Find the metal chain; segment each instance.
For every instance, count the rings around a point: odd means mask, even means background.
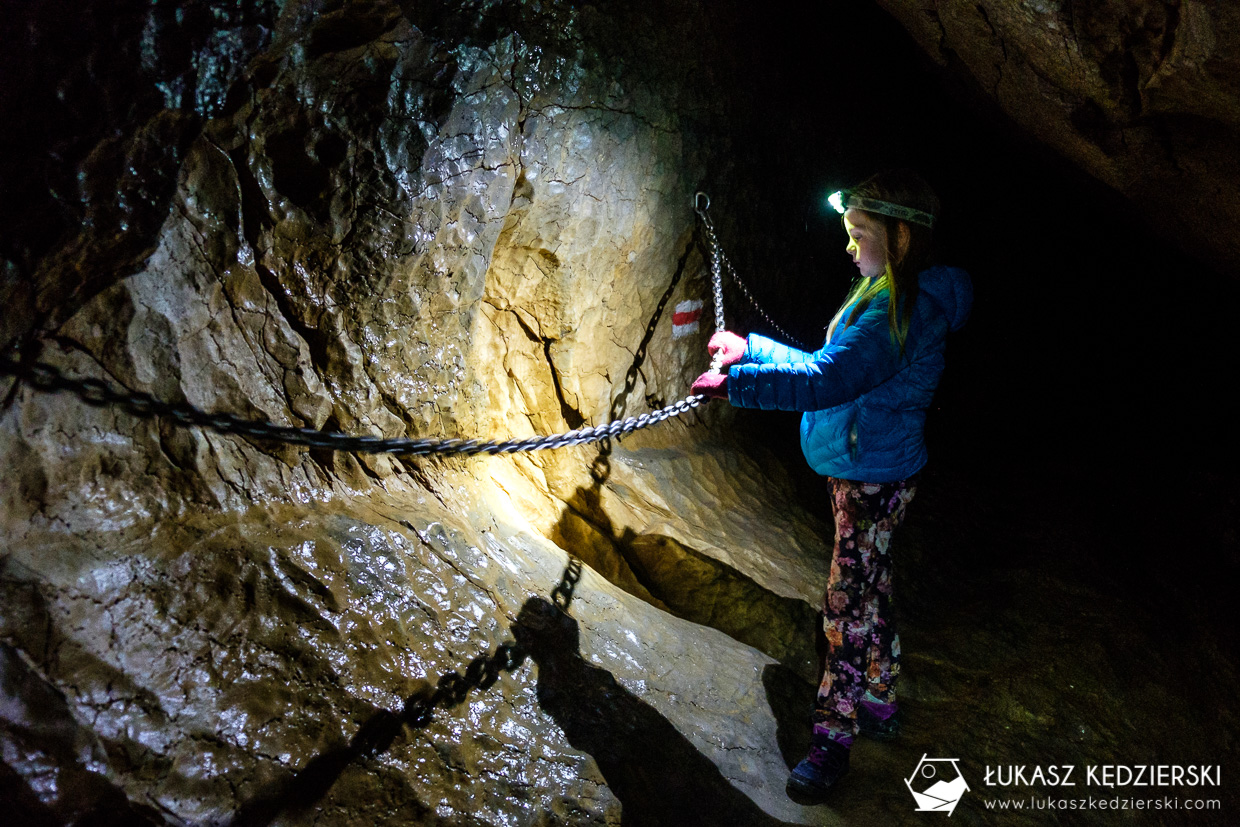
[[[584,444],[620,437],[684,413],[708,401],[705,395],[694,395],[659,410],[611,422],[605,425],[582,428],[559,434],[504,441],[429,438],[421,439],[362,437],[245,419],[229,414],[210,414],[191,405],[163,402],[143,392],[121,391],[100,379],[76,379],[65,376],[54,365],[38,362],[27,365],[0,357],[0,374],[23,378],[36,388],[46,391],[69,391],[94,407],[114,405],[142,418],[165,416],[182,425],[194,425],[225,434],[234,434],[290,444],[352,452],[408,456],[497,454],[544,450]]]
[[[722,281],[723,269],[722,265],[723,253],[718,241],[711,221],[707,213],[710,207],[710,198],[705,192],[699,192],[695,195],[694,208],[701,221],[706,234],[709,247],[716,331],[720,332],[726,329],[723,306]]]
[[[563,611],[567,611],[568,607],[572,600],[577,584],[582,576],[583,564],[579,558],[570,556],[568,564],[563,574],[561,581],[551,593],[552,603]]]
[[[722,283],[722,273],[726,270],[732,281],[740,290],[747,300],[765,321],[769,327],[779,334],[785,341],[804,350],[806,346],[778,325],[755,299],[744,282],[740,279],[719,243],[712,223],[707,214],[710,204],[709,197],[704,193],[700,192],[695,195],[694,208],[702,222],[708,241],[711,262],[716,324],[717,330],[724,330]]]
[[[211,414],[188,404],[175,404],[162,401],[146,393],[119,390],[101,379],[71,379],[54,366],[43,362],[25,363],[0,356],[0,374],[25,380],[40,391],[69,391],[91,406],[115,405],[140,418],[167,417],[184,426],[194,425],[218,432],[311,447],[351,452],[407,456],[496,454],[537,451],[585,444],[618,438],[685,413],[711,400],[707,395],[693,395],[658,410],[596,426],[577,429],[560,434],[505,441],[431,438],[421,439],[363,437],[246,419],[230,414]],[[772,328],[794,344],[800,344],[771,320],[740,281],[720,245],[708,215],[709,197],[700,191],[694,198],[694,208],[701,220],[709,243],[716,330],[726,330],[723,308],[722,277],[725,268],[744,294]],[[663,297],[651,326],[656,322],[671,293],[671,287]],[[672,288],[682,272],[687,252],[680,262]],[[641,347],[643,351],[652,333],[649,329]]]

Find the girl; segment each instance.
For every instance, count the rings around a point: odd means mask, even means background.
[[[971,281],[963,270],[930,265],[932,227],[941,205],[924,180],[912,172],[896,170],[875,175],[858,186],[831,197],[850,239],[846,248],[861,274],[828,326],[825,345],[811,354],[752,333],[747,339],[722,330],[710,338],[710,354],[721,353],[726,372],[702,374],[692,390],[745,407],[804,411],[800,432],[803,451],[813,470],[828,477],[836,525],[833,558],[823,608],[829,656],[819,689],[808,757],[797,765],[787,782],[790,791],[820,799],[848,769],[850,745],[858,733],[889,739],[898,733],[895,681],[899,672],[899,641],[892,625],[890,539],[915,491],[915,476],[928,459],[922,435],[926,413],[943,368],[946,334],[964,324],[972,303]]]

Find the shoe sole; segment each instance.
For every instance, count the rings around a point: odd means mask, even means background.
[[[786,783],[786,791],[791,796],[795,795],[809,800],[810,803],[822,803],[831,793],[842,777],[847,774],[847,769],[835,779],[831,785],[823,787],[804,780],[794,774],[790,775]]]
[[[806,805],[817,805],[825,802],[830,793],[830,789],[824,790],[797,782],[789,779],[786,785],[786,793],[790,799],[799,804]]]

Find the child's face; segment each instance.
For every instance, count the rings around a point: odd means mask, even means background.
[[[885,273],[887,262],[886,257],[887,237],[886,228],[866,214],[854,209],[849,209],[844,214],[843,221],[850,240],[845,251],[850,255],[864,277],[872,279]]]

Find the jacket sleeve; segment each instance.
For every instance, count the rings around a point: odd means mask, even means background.
[[[886,302],[874,301],[854,324],[837,333],[834,341],[818,351],[808,354],[778,345],[760,352],[771,355],[789,355],[785,361],[749,361],[730,366],[728,384],[729,400],[733,405],[766,409],[809,411],[828,409],[856,399],[894,376],[900,368],[898,346],[892,341],[888,326]],[[754,348],[754,338],[751,334],[747,357]]]
[[[747,347],[742,364],[749,363],[769,364],[774,363],[805,362],[812,360],[815,355],[783,344],[758,334],[750,333],[747,338]]]

